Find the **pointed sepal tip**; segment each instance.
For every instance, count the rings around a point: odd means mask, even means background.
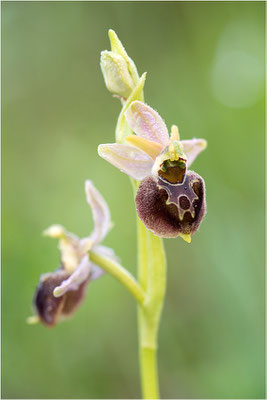
[[[191,243],[191,235],[189,234],[180,234],[180,237],[185,241],[188,243]]]
[[[26,323],[30,325],[34,325],[40,322],[40,320],[38,316],[36,315],[31,316],[27,317],[26,322]]]

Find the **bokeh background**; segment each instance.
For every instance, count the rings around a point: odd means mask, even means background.
[[[264,11],[265,4],[260,2],[2,2],[2,184],[3,190],[2,213],[2,327],[2,398],[140,398],[136,325],[136,308],[133,299],[118,282],[108,275],[90,285],[87,298],[72,320],[49,329],[40,325],[28,326],[24,321],[32,312],[32,297],[41,273],[52,271],[60,263],[56,241],[42,237],[41,232],[52,223],[60,223],[81,236],[90,233],[92,220],[84,193],[84,180],[91,178],[109,203],[115,227],[104,243],[114,248],[126,268],[136,274],[136,239],[135,210],[129,178],[98,157],[96,150],[98,143],[112,142],[120,104],[106,90],[99,66],[99,51],[110,48],[106,31],[112,27],[118,34],[141,73],[148,71],[145,93],[146,101],[160,112],[169,127],[174,123],[178,124],[183,138],[202,137],[208,139],[208,148],[195,162],[194,169],[206,179],[208,214],[190,245],[179,239],[165,241],[168,261],[168,286],[159,339],[159,368],[162,398],[264,398]]]

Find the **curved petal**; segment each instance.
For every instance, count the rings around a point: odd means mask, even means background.
[[[147,155],[144,151],[130,145],[126,145],[114,143],[115,144],[102,144],[98,146],[98,152],[100,156],[113,165],[118,168],[123,172],[137,180],[142,180],[147,176],[151,174],[151,170],[153,165],[153,161],[151,157]]]
[[[125,117],[130,127],[137,135],[142,137],[148,140],[156,142],[160,144],[164,147],[169,143],[169,136],[167,128],[163,120],[158,113],[149,106],[139,101],[133,101],[127,109],[125,113]]]
[[[193,162],[202,150],[203,151],[207,146],[207,141],[203,139],[199,139],[193,138],[195,139],[187,140],[182,140],[181,142],[183,146],[183,150],[187,157],[187,167],[189,168]]]
[[[69,278],[61,282],[61,284],[54,289],[53,294],[56,297],[61,297],[67,292],[71,290],[77,290],[82,283],[87,280],[91,271],[91,268],[92,264],[90,263],[88,255],[87,255],[82,258],[82,259],[79,265],[75,270],[69,277]]]
[[[111,218],[109,208],[106,202],[99,192],[94,186],[90,180],[85,181],[85,189],[87,201],[91,207],[94,223],[94,229],[92,233],[88,238],[94,245],[99,243],[107,234],[111,227]]]

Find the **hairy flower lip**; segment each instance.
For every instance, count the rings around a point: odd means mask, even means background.
[[[197,174],[193,171],[188,171],[184,183],[177,185],[170,185],[164,182],[160,179],[156,179],[152,176],[145,178],[140,185],[136,197],[136,209],[139,217],[149,231],[156,235],[165,238],[175,238],[181,235],[186,241],[190,241],[188,236],[193,235],[198,229],[206,211],[205,190],[204,180]],[[194,187],[193,189],[194,184],[198,184],[198,189],[196,194]],[[183,200],[183,204],[180,203],[181,198]]]
[[[68,291],[67,293],[60,297],[54,297],[53,292],[54,288],[71,275],[65,272],[63,268],[59,268],[59,269],[50,274],[46,274],[42,277],[35,293],[34,302],[35,308],[41,322],[48,327],[53,327],[61,320],[70,317],[76,310],[84,299],[86,289],[89,279],[88,279],[80,284],[77,290]]]

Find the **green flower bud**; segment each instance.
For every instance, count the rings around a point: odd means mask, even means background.
[[[101,60],[100,64],[101,68],[107,88],[110,92],[121,97],[125,98],[129,97],[134,87],[134,84],[131,76],[129,72],[127,64],[123,57],[111,51],[101,51]]]
[[[111,51],[102,51],[100,64],[102,72],[104,77],[105,83],[109,91],[114,94],[125,99],[129,97],[133,90],[137,85],[139,81],[139,76],[135,65],[131,58],[128,55],[119,39],[116,34],[113,30],[109,30],[109,35],[111,47]]]

